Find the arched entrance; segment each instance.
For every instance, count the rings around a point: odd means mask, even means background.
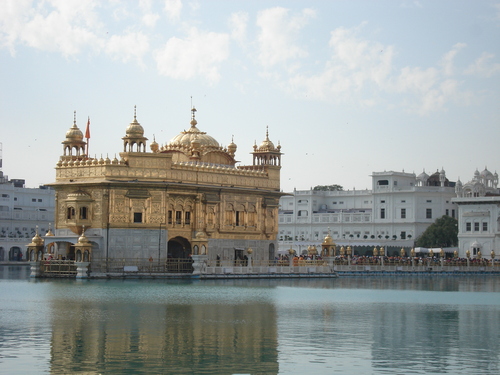
[[[270,243],[272,244],[269,244],[269,260],[274,260],[276,255],[275,254],[275,247],[274,243]]]
[[[168,255],[167,253],[168,258],[187,259],[191,253],[191,246],[190,242],[186,239],[182,237],[175,237],[168,241],[167,250],[168,248]]]
[[[193,262],[191,257],[192,251],[190,242],[186,238],[180,237],[175,237],[168,241],[167,254],[167,268],[168,272],[179,273],[193,273],[192,261]]]
[[[15,246],[16,247],[12,247],[9,252],[9,260],[12,261],[18,261],[22,260],[22,251],[19,247]]]

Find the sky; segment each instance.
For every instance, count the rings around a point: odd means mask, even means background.
[[[89,155],[113,158],[123,150],[123,137],[137,105],[137,117],[150,143],[155,139],[161,146],[189,127],[192,105],[196,106],[197,127],[226,147],[234,138],[238,165],[252,165],[253,144],[263,142],[268,128],[270,140],[282,147],[281,189],[286,192],[308,189],[317,185],[341,184],[345,190],[371,188],[371,173],[384,171],[425,172],[429,174],[444,169],[449,180],[468,182],[476,169],[500,172],[500,0],[365,1],[323,0],[252,1],[232,0],[142,0],[138,1],[98,0],[0,0],[0,142],[2,147],[3,173],[13,179],[25,179],[27,188],[55,182],[55,166],[63,152],[62,143],[76,113],[77,124],[83,132],[90,117]]]

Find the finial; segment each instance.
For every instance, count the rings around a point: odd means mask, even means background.
[[[269,140],[268,133],[268,126],[266,126],[266,140]]]
[[[192,114],[192,120],[196,119],[195,118],[195,112],[197,111],[195,107],[193,105],[191,110]]]
[[[74,110],[74,125],[76,125],[76,110]]]
[[[134,105],[134,120],[136,120],[136,105]]]

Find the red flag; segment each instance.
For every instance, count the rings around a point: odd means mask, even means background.
[[[86,128],[85,137],[87,139],[91,138],[90,137],[90,117],[88,117],[88,120]]]

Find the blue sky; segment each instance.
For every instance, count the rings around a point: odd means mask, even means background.
[[[469,181],[476,169],[499,170],[500,110],[500,1],[312,1],[182,1],[2,0],[0,19],[0,141],[3,145],[3,172],[11,178],[25,178],[28,188],[55,181],[54,167],[63,151],[61,143],[73,122],[73,110],[77,111],[77,125],[84,131],[88,115],[91,120],[90,155],[113,157],[124,149],[121,140],[137,106],[137,118],[145,130],[145,136],[163,145],[189,126],[191,102],[197,107],[198,128],[215,138],[223,147],[230,143],[233,135],[241,165],[251,164],[252,145],[264,140],[267,125],[271,141],[282,145],[282,190],[289,191],[327,184],[341,184],[346,189],[371,188],[370,173],[387,170],[430,173],[444,168],[450,180]]]

